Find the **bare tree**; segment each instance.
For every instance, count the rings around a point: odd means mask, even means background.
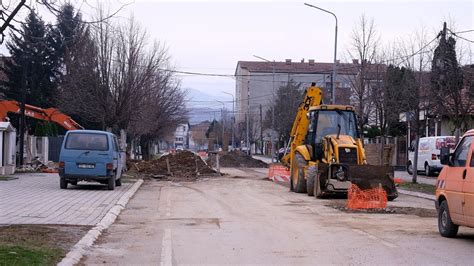
[[[370,76],[373,69],[371,65],[376,56],[376,52],[379,47],[380,39],[375,27],[374,20],[366,18],[363,14],[353,29],[351,37],[352,38],[351,47],[346,54],[352,59],[358,59],[359,63],[354,66],[357,74],[350,77],[348,81],[350,84],[352,89],[353,101],[356,107],[356,111],[359,117],[359,124],[360,132],[363,132],[364,126],[368,121],[368,119],[372,106],[372,102],[370,99],[370,82],[371,78]]]
[[[52,14],[56,16],[60,16],[63,11],[61,7],[71,2],[67,0],[0,0],[0,44],[2,44],[4,40],[6,30],[8,29],[19,32],[20,31],[17,26],[17,24],[23,24],[22,18],[20,19],[17,17],[21,17],[21,12],[25,10],[29,11],[35,9],[44,8]],[[109,19],[117,15],[128,4],[124,4],[120,6],[120,7],[104,16],[100,20],[82,21],[85,23],[93,24],[103,22],[105,22]],[[79,5],[84,4],[90,5],[87,0],[83,0]]]

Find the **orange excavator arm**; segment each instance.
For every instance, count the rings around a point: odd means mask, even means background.
[[[25,116],[31,117],[36,119],[55,123],[61,126],[67,130],[85,129],[70,117],[59,111],[58,109],[52,108],[43,109],[41,108],[26,104],[25,107]],[[20,106],[20,104],[16,101],[2,100],[0,103],[0,120],[5,121],[8,114],[9,113],[21,114]]]

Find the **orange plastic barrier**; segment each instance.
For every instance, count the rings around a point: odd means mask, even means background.
[[[290,176],[290,172],[289,171],[285,166],[279,165],[270,165],[269,170],[268,177],[273,178],[271,177],[278,176]]]
[[[404,182],[403,179],[399,178],[394,178],[394,182],[397,184],[400,184]]]
[[[381,187],[372,189],[362,190],[356,185],[352,184],[348,191],[348,198],[347,207],[350,209],[382,209],[387,207],[387,195],[385,190]]]

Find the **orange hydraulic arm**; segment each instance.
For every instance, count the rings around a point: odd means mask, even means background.
[[[85,129],[70,117],[64,114],[57,109],[53,108],[49,108],[45,109],[26,104],[25,107],[25,116],[31,117],[36,119],[50,122],[54,122],[61,126],[67,130]],[[20,103],[14,101],[2,100],[0,103],[0,120],[5,122],[8,112],[13,113],[20,114]]]

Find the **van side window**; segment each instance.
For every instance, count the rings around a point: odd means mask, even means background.
[[[467,156],[470,150],[471,144],[473,139],[472,135],[467,137],[463,138],[454,153],[453,158],[453,166],[458,167],[464,167],[466,164]]]

